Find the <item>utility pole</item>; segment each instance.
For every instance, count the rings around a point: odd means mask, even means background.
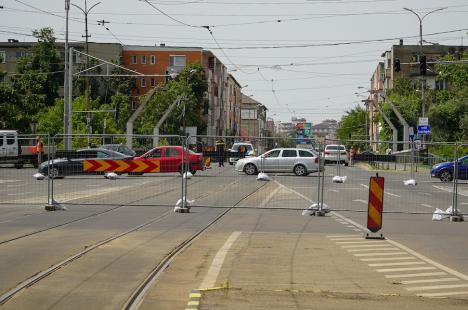
[[[65,50],[64,54],[65,60],[64,67],[65,65],[64,72],[64,146],[65,150],[71,150],[71,136],[72,131],[71,120],[71,103],[68,99],[69,89],[69,67],[68,34],[69,18],[70,0],[65,0],[66,22],[65,45]]]

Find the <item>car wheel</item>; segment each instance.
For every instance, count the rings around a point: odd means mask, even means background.
[[[231,165],[235,164],[233,162],[229,162],[230,166]]]
[[[305,166],[300,164],[294,167],[294,173],[298,176],[306,176],[307,174],[307,170]]]
[[[439,177],[442,182],[449,182],[453,180],[453,177],[451,172],[447,170],[443,170],[440,174]]]
[[[61,178],[62,176],[60,171],[59,168],[55,167],[49,167],[48,175],[49,177],[54,179],[57,178]]]
[[[190,171],[192,175],[195,175],[197,171],[198,170],[192,170]]]
[[[253,164],[250,163],[248,164],[244,167],[244,172],[248,175],[253,175],[257,173],[257,167]]]

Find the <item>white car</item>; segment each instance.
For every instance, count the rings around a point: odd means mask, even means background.
[[[333,162],[337,163],[338,162],[347,166],[349,165],[349,155],[346,149],[345,145],[330,144],[325,146],[324,155],[325,164],[329,162]]]
[[[248,175],[254,175],[261,171],[268,172],[275,172],[294,173],[298,176],[306,176],[312,172],[316,172],[319,168],[318,159],[318,155],[311,150],[292,148],[276,148],[278,149],[273,149],[259,156],[240,159],[236,162],[235,170],[239,172],[244,172]]]
[[[228,161],[230,165],[232,165],[238,161],[239,157],[238,156],[242,146],[245,148],[245,152],[244,157],[249,157],[254,156],[254,149],[252,144],[250,143],[240,142],[236,142],[229,151],[230,155]]]

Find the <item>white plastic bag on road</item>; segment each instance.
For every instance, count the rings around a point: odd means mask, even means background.
[[[436,210],[433,214],[432,220],[435,221],[440,221],[444,219],[449,218],[448,210],[452,208],[450,206],[450,208],[446,210],[448,211],[444,211],[438,208],[436,208]]]
[[[262,172],[258,174],[257,179],[257,180],[262,181],[271,181],[271,178],[265,173]]]
[[[176,204],[173,211],[176,212],[181,212],[179,211],[183,210],[182,205],[182,199],[179,199]],[[185,205],[186,209],[190,210],[190,209],[194,202],[194,200],[189,200],[187,199]],[[185,198],[186,200],[186,197],[184,197]]]
[[[404,185],[407,186],[415,186],[417,185],[417,181],[414,179],[411,179],[404,181]]]
[[[40,173],[37,173],[32,176],[37,180],[41,180],[45,179],[45,176],[44,175]]]
[[[183,177],[185,178],[183,179],[190,179],[194,176],[193,175],[192,173],[187,171],[188,172],[185,172]]]
[[[115,180],[119,178],[119,175],[113,172],[106,172],[104,176],[106,179]]]
[[[347,179],[347,176],[334,176],[332,180],[333,183],[345,183]]]

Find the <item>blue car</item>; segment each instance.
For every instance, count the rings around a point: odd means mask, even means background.
[[[445,162],[434,165],[431,170],[431,177],[435,178],[439,178],[443,182],[449,182],[453,180],[454,176],[454,168],[455,162]],[[468,178],[468,155],[458,158],[458,179],[467,180]]]

